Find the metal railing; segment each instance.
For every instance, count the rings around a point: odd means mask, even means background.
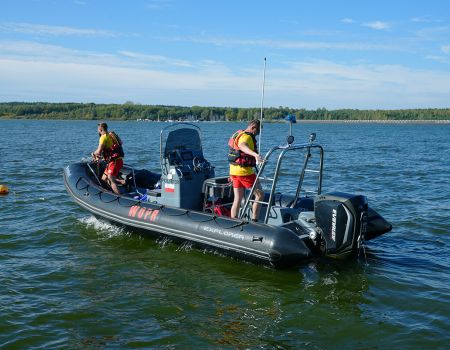
[[[321,145],[311,143],[296,145],[291,144],[276,146],[269,150],[264,157],[265,161],[258,169],[256,180],[246,198],[245,203],[240,212],[239,218],[243,218],[246,214],[249,208],[250,203],[258,203],[267,207],[263,223],[267,223],[270,215],[271,209],[273,205],[280,173],[282,162],[288,152],[304,152],[304,157],[303,162],[299,177],[295,191],[295,196],[290,207],[294,207],[300,197],[302,190],[306,193],[316,195],[321,194],[322,184],[323,162],[324,151]],[[257,183],[262,180],[271,183],[269,197],[267,201],[258,201],[252,198],[257,187]],[[317,188],[305,190],[303,186],[306,174],[312,174],[317,176]],[[263,175],[267,166],[276,154],[278,154],[275,167],[273,172],[273,176],[267,177]],[[313,169],[308,167],[310,160],[313,155],[312,151],[318,151],[319,163],[318,168]]]

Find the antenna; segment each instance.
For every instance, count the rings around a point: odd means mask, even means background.
[[[266,57],[264,57],[264,65],[263,74],[262,93],[261,103],[260,120],[259,140],[259,154],[262,154],[262,132],[263,114],[264,104],[265,86],[265,82],[266,62]]]

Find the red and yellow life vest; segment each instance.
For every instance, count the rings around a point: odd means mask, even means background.
[[[253,152],[254,151],[258,153],[257,146],[257,142],[255,136],[251,133],[247,132],[243,130],[239,130],[233,134],[229,140],[228,144],[230,148],[228,155],[228,160],[230,164],[237,165],[244,167],[252,167],[256,165],[256,159],[252,156],[247,154],[239,149],[239,144],[238,142],[240,137],[245,134],[249,135],[252,139],[254,146]]]
[[[105,160],[109,162],[117,159],[120,158],[124,157],[124,153],[122,145],[122,141],[118,135],[113,131],[112,131],[108,133],[108,135],[112,141],[112,145],[110,148],[106,149],[103,150],[103,156]]]

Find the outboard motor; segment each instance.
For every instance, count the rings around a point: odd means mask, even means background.
[[[338,258],[345,258],[357,251],[360,236],[364,237],[367,230],[368,205],[366,196],[335,192],[327,195],[320,195],[315,198],[314,209],[316,224],[322,239],[321,251],[327,256]]]

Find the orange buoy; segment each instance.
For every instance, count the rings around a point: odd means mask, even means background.
[[[0,185],[0,195],[5,195],[9,193],[9,190],[7,186],[5,185]]]

